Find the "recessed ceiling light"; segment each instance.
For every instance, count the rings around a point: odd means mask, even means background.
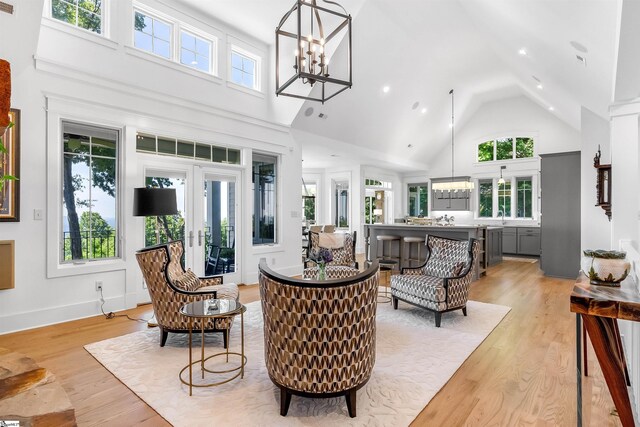
[[[427,108],[422,108],[421,111],[422,114],[426,114],[427,112]]]
[[[412,110],[416,110],[418,108],[419,104],[420,103],[416,101],[412,106]]]
[[[519,48],[518,54],[522,56],[526,56],[527,54],[527,53],[526,49],[522,48],[520,50]]]
[[[382,90],[384,93],[388,93],[390,89],[390,87],[388,86],[384,86],[382,89]]]
[[[453,128],[453,123],[449,123],[448,127],[449,125],[449,128]]]
[[[550,111],[554,111],[555,110],[553,106],[549,106],[548,109]]]
[[[541,90],[543,89],[543,85],[540,83],[536,86],[537,88],[537,89]]]

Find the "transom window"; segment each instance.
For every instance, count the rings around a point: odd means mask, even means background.
[[[136,140],[136,151],[146,153],[173,156],[218,163],[236,164],[237,165],[241,164],[241,154],[240,150],[231,148],[182,140],[174,138],[138,133]]]
[[[209,73],[211,72],[211,62],[212,42],[189,32],[182,30],[180,40],[181,38],[180,62],[184,65]]]
[[[252,89],[258,90],[258,79],[257,77],[258,61],[249,55],[239,51],[238,48],[233,47],[231,53],[231,81],[239,85]]]
[[[51,14],[52,18],[83,29],[99,34],[103,34],[103,7],[102,0],[51,0]]]
[[[171,24],[163,21],[156,17],[150,15],[145,12],[135,11],[134,24],[134,46],[140,49],[160,56],[169,59],[171,58],[171,40],[172,28]]]
[[[65,122],[63,126],[63,177],[62,213],[63,223],[61,239],[61,262],[74,262],[80,260],[95,260],[119,257],[118,230],[118,150],[119,132],[115,130]]]
[[[502,138],[498,138],[480,143],[477,148],[477,162],[486,162],[500,160],[506,160],[530,158],[534,157],[534,140],[530,137],[506,137]]]

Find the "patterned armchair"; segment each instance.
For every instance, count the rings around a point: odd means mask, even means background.
[[[236,284],[229,284],[223,285],[223,276],[212,276],[199,278],[190,270],[185,271],[181,262],[183,251],[183,244],[181,240],[150,247],[141,250],[136,253],[136,258],[141,269],[151,297],[153,307],[160,331],[160,346],[164,347],[169,332],[178,333],[188,333],[188,319],[179,313],[180,308],[186,304],[194,301],[213,298],[230,299],[238,300],[239,292]],[[205,332],[222,332],[225,349],[228,344],[226,330],[232,327],[233,317],[206,321]],[[199,323],[195,322],[193,329],[200,328]]]
[[[478,254],[478,242],[475,238],[468,241],[453,240],[428,235],[426,240],[427,256],[425,264],[416,268],[402,268],[402,274],[391,276],[391,290],[394,309],[397,309],[399,300],[434,311],[436,327],[440,327],[442,313],[459,309],[467,316],[466,303],[468,299],[468,290],[473,277],[474,267]]]
[[[259,266],[259,283],[264,322],[264,341],[265,361],[268,373],[273,383],[280,388],[280,412],[283,417],[287,414],[292,395],[317,398],[345,396],[349,415],[356,417],[356,391],[368,381],[375,363],[376,337],[376,300],[379,277],[377,260],[365,271],[347,278],[319,281],[297,279],[279,275],[268,268],[263,258]]]
[[[330,249],[333,256],[333,261],[327,264],[333,266],[345,266],[358,269],[355,252],[357,234],[355,231],[352,233],[344,233],[344,243],[343,247],[336,249]],[[320,246],[320,233],[309,231],[309,244],[306,256],[310,256],[314,252],[319,250]],[[316,263],[310,259],[306,259],[304,263],[306,268],[315,267]]]

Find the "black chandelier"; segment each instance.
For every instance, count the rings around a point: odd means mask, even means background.
[[[331,6],[317,6],[317,0],[297,0],[291,9],[284,15],[276,29],[276,95],[286,96],[308,100],[318,101],[323,103],[352,86],[352,18],[340,4],[327,0],[320,0]],[[313,88],[316,83],[321,84],[320,94],[309,93],[309,85]],[[347,38],[346,53],[340,42],[345,36]],[[330,73],[329,66],[329,58],[333,59]],[[342,11],[332,10],[327,7],[338,8]],[[281,72],[284,77],[281,85]],[[346,55],[346,67],[343,59]]]

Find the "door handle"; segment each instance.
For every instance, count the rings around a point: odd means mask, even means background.
[[[199,230],[198,233],[198,245],[201,246],[202,246],[202,241],[203,237],[202,230]]]
[[[193,247],[193,242],[194,236],[193,231],[189,231],[189,247]]]

